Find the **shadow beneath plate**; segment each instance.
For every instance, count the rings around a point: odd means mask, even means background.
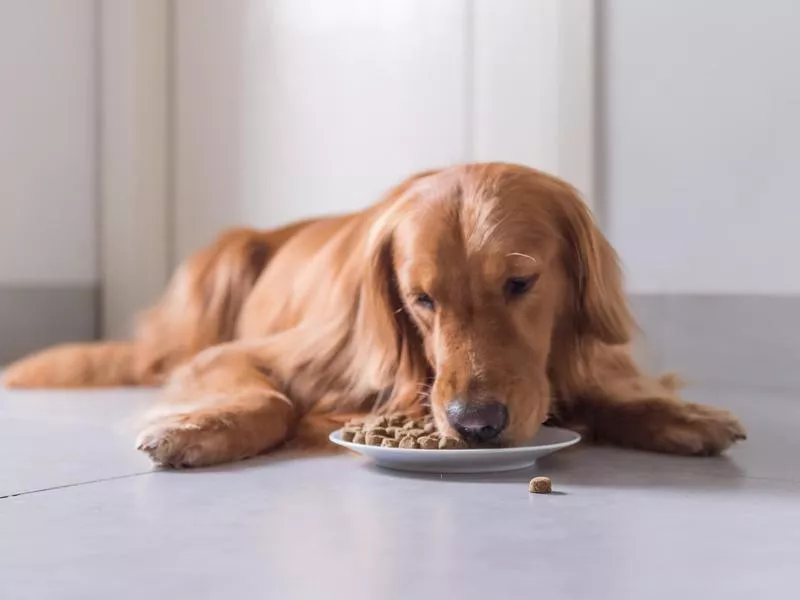
[[[422,480],[450,484],[526,484],[533,476],[544,475],[551,477],[557,495],[576,494],[583,488],[656,489],[671,489],[685,491],[734,491],[742,489],[756,480],[761,491],[784,489],[791,483],[781,480],[747,478],[743,469],[727,456],[711,457],[685,457],[665,455],[616,448],[582,445],[540,459],[531,467],[515,471],[467,474],[410,472],[379,467],[371,463],[363,463],[363,468],[379,476]]]

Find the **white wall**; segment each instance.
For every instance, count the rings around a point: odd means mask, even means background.
[[[178,119],[177,138],[177,255],[183,256],[211,238],[225,225],[244,224],[267,227],[308,215],[349,210],[366,205],[395,182],[415,170],[453,163],[465,159],[465,4],[460,0],[341,0],[334,2],[315,0],[251,1],[183,0],[178,3],[177,33]]]
[[[0,5],[0,286],[82,284],[97,283],[95,220],[95,177],[94,0],[4,0]]]
[[[637,292],[783,294],[800,294],[800,271],[795,264],[800,251],[800,197],[798,182],[800,167],[800,4],[794,0],[705,0],[701,2],[650,0],[607,0],[606,5],[607,144],[605,152],[610,231],[626,265],[630,289]]]
[[[104,336],[116,338],[128,336],[135,317],[144,307],[152,305],[162,293],[170,274],[171,232],[171,165],[170,122],[172,42],[170,38],[170,3],[163,0],[116,0],[102,3],[99,17],[101,33],[99,47],[101,67],[99,96],[102,157],[100,184],[102,226],[98,251],[101,257],[102,302],[101,329]]]
[[[558,172],[559,116],[558,75],[558,30],[552,26],[557,16],[557,0],[476,0],[473,14],[474,42],[471,52],[474,62],[474,79],[471,92],[474,98],[473,133],[473,159],[489,161],[505,160],[524,163],[551,172]]]
[[[591,174],[585,163],[585,137],[576,136],[573,125],[591,112],[589,95],[575,103],[563,102],[558,93],[585,84],[589,54],[582,66],[583,39],[569,56],[575,75],[564,84],[560,51],[575,29],[575,19],[592,0],[573,0],[567,18],[562,19],[558,0],[434,0],[176,0],[176,255],[179,259],[207,242],[225,226],[240,224],[267,227],[308,215],[351,210],[375,201],[383,191],[416,170],[471,160],[504,160],[520,162],[565,175],[583,187],[590,187]]]

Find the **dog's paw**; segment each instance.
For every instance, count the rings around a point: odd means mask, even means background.
[[[219,462],[215,458],[219,454],[217,446],[219,445],[218,432],[204,427],[185,416],[177,415],[154,422],[141,431],[136,441],[137,449],[147,454],[155,465],[176,468],[203,466]]]
[[[654,441],[658,450],[676,454],[699,456],[709,456],[721,454],[735,442],[746,439],[746,431],[738,419],[731,412],[698,404],[687,403],[682,405],[675,418],[664,424],[663,428],[657,432]]]

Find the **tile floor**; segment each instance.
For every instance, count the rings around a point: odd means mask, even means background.
[[[359,599],[456,598],[460,600],[519,598],[653,600],[677,598],[795,598],[800,580],[800,400],[795,393],[715,389],[692,389],[692,398],[735,408],[749,428],[750,439],[724,458],[686,459],[601,448],[578,447],[542,460],[537,470],[552,477],[559,495],[529,496],[526,485],[533,471],[492,476],[412,476],[376,470],[350,455],[291,460],[265,457],[224,468],[171,472],[154,470],[132,447],[136,415],[154,399],[155,391],[0,393],[0,599],[96,599],[338,598]]]

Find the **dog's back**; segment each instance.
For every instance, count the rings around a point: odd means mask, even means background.
[[[131,385],[158,385],[177,367],[208,347],[234,339],[242,307],[268,262],[291,238],[314,222],[304,221],[276,230],[233,229],[223,234],[212,245],[189,258],[174,274],[165,293],[156,305],[142,314],[132,341],[66,344],[47,349],[23,359],[9,366],[4,375],[4,383],[9,387],[101,387]]]

